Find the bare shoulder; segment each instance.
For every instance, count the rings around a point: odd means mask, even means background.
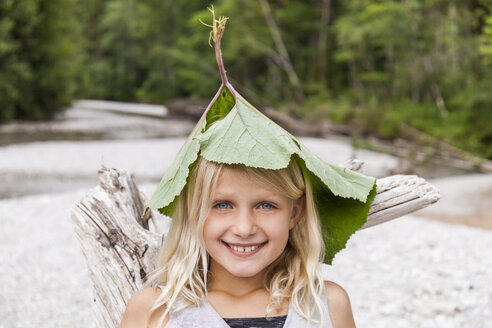
[[[157,328],[161,317],[165,310],[165,305],[151,313],[151,309],[153,306],[155,301],[161,292],[159,288],[145,288],[133,295],[128,302],[119,328],[134,328],[146,327],[147,323],[149,323],[149,328]],[[168,320],[167,316],[164,322],[163,328]]]
[[[344,288],[338,284],[334,282],[330,281],[326,280],[328,281],[324,281],[329,303],[333,303],[333,305],[338,304],[350,304],[349,296],[348,295]]]
[[[331,320],[334,328],[355,327],[355,324],[351,307],[349,296],[345,289],[336,283],[331,281],[325,281],[325,286],[327,295],[328,303],[328,307]]]

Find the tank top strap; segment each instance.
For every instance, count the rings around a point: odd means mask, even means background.
[[[283,328],[298,328],[296,327],[317,328],[321,327],[324,328],[333,328],[331,320],[328,309],[328,303],[327,296],[326,294],[322,296],[323,307],[325,311],[324,316],[324,323],[320,326],[319,322],[321,318],[321,315],[318,310],[313,316],[312,321],[308,323],[306,319],[304,319],[293,307],[291,302],[289,305],[289,309],[287,318]]]
[[[168,324],[166,324],[166,328],[179,328],[183,327],[198,328],[207,327],[226,328],[230,328],[210,304],[208,301],[204,300],[201,304],[197,306],[191,305],[177,312],[170,312]],[[157,286],[162,290],[164,286]],[[178,298],[178,302],[182,300]]]

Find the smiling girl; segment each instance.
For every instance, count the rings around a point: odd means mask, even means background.
[[[149,207],[169,216],[173,219],[161,251],[158,268],[149,281],[148,287],[135,294],[129,301],[120,328],[163,327],[337,327],[355,327],[349,299],[344,289],[335,283],[323,280],[320,262],[331,263],[335,253],[344,248],[349,237],[364,224],[376,190],[374,178],[364,176],[323,161],[286,131],[266,117],[235,91],[227,78],[221,55],[220,42],[227,21],[227,17],[216,18],[212,7],[213,20],[210,38],[214,43],[222,84],[218,91],[166,173],[149,203]]]
[[[309,181],[294,156],[287,168],[278,170],[270,170],[239,165],[216,164],[200,157],[191,174],[189,182],[180,195],[171,227],[161,251],[159,266],[153,280],[159,288],[146,288],[134,295],[128,304],[120,327],[355,327],[354,321],[348,296],[342,287],[332,282],[323,281],[320,263],[323,259],[324,249],[317,209]]]

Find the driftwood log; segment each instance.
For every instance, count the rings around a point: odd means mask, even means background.
[[[75,231],[86,259],[94,293],[94,309],[97,327],[112,328],[118,326],[125,308],[126,303],[133,293],[141,289],[146,278],[153,269],[157,258],[158,251],[162,244],[164,236],[149,229],[149,220],[152,220],[152,212],[145,218],[141,218],[145,202],[131,175],[123,170],[103,168],[99,172],[99,185],[72,208],[72,219],[75,225]],[[439,191],[423,179],[416,176],[396,175],[377,180],[377,194],[373,203],[366,223],[362,228],[370,227],[415,211],[436,202],[439,198]],[[348,168],[358,170],[361,166],[360,162],[353,161],[343,165]]]
[[[145,202],[132,177],[127,171],[103,168],[99,171],[99,185],[72,208],[72,219],[75,225],[74,229],[88,266],[89,276],[93,283],[94,303],[93,308],[96,320],[96,326],[111,328],[118,326],[127,302],[133,293],[141,288],[146,277],[153,268],[153,264],[161,244],[162,236],[149,230],[150,213],[145,219],[141,218]]]

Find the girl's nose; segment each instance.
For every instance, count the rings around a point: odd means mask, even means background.
[[[232,228],[232,232],[237,235],[243,237],[247,237],[256,233],[257,229],[256,220],[253,213],[247,210],[243,210],[238,212],[236,217],[234,219],[234,223]]]

